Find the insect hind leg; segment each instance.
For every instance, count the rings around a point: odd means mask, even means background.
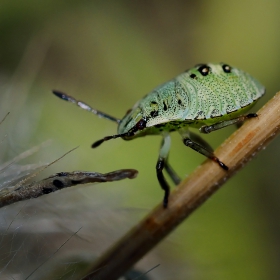
[[[184,130],[179,130],[180,134],[182,135],[183,141],[184,144],[192,149],[205,156],[219,164],[219,166],[225,170],[226,170],[230,169],[222,162],[216,157],[212,150],[209,150],[209,148],[207,148],[209,145],[206,147],[200,144],[195,142],[189,138],[189,133]]]
[[[210,152],[213,152],[214,151],[212,147],[211,147],[207,141],[206,141],[199,135],[190,131],[189,130],[189,135],[190,139],[199,144]]]

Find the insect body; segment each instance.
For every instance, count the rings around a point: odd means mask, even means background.
[[[164,168],[175,184],[179,183],[180,179],[171,167],[168,161],[168,156],[171,143],[170,132],[177,131],[181,134],[184,144],[189,147],[218,163],[225,171],[229,168],[215,156],[212,149],[203,139],[189,131],[189,127],[199,128],[200,133],[208,133],[233,124],[241,123],[247,119],[258,116],[254,113],[243,115],[246,111],[252,107],[255,103],[265,92],[265,88],[258,81],[248,74],[238,69],[223,63],[218,64],[200,64],[188,70],[169,81],[159,86],[134,105],[132,109],[128,110],[125,116],[120,120],[94,109],[83,102],[77,100],[70,96],[58,91],[52,91],[55,95],[67,101],[74,103],[82,108],[102,117],[109,119],[118,123],[118,134],[105,137],[91,145],[95,148],[105,141],[120,137],[126,140],[131,140],[138,137],[157,134],[162,135],[163,138],[156,167],[157,178],[162,188],[165,192],[163,203],[164,207],[168,206],[169,187],[163,175]]]

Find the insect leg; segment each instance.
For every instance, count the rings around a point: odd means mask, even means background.
[[[199,129],[201,133],[203,133],[207,134],[213,131],[226,127],[230,125],[237,124],[239,124],[243,122],[248,119],[257,117],[258,115],[255,113],[248,113],[250,114],[240,116],[236,118],[229,120],[227,120],[215,123],[215,124],[207,126],[203,126]]]
[[[177,185],[181,182],[181,181],[180,177],[177,174],[172,167],[169,162],[169,160],[168,155],[165,161],[165,165],[164,167],[166,171],[176,186]],[[164,139],[163,139],[161,144],[161,148],[164,143]]]
[[[177,185],[181,182],[181,180],[180,178],[171,166],[169,162],[168,157],[165,163],[165,169],[168,174],[176,186]]]
[[[190,131],[189,132],[189,137],[195,142],[199,144],[209,151],[213,152],[213,148],[211,147],[207,141],[206,141],[199,135]]]
[[[163,169],[165,166],[167,159],[171,143],[171,139],[169,134],[165,134],[163,140],[162,144],[160,149],[159,156],[156,166],[156,171],[158,180],[162,189],[163,189],[165,193],[164,195],[163,204],[164,208],[167,208],[168,203],[168,199],[170,191],[170,188],[163,175]]]
[[[217,158],[213,152],[214,151],[209,150],[202,145],[195,142],[189,138],[189,133],[184,130],[179,130],[180,134],[182,135],[183,141],[184,144],[189,147],[203,155],[214,161],[218,163],[220,167],[221,167],[225,170],[226,170],[230,169],[222,162]]]

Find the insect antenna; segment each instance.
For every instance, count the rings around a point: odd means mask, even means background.
[[[127,133],[114,135],[110,136],[107,136],[99,140],[98,140],[91,145],[92,148],[95,148],[102,144],[105,141],[109,141],[107,140],[115,139],[121,137],[128,136],[132,135],[128,132]]]
[[[103,118],[108,119],[115,122],[119,124],[121,120],[111,116],[107,114],[95,109],[91,107],[85,103],[81,101],[77,100],[69,95],[66,94],[56,90],[52,90],[53,94],[62,99],[70,102],[77,105],[78,106],[83,109],[91,112],[98,116]]]
[[[98,147],[100,145],[105,141],[112,140],[110,139],[115,139],[121,137],[130,137],[134,136],[137,131],[142,130],[146,127],[146,120],[142,118],[142,119],[139,120],[134,127],[133,127],[128,131],[125,133],[109,136],[107,136],[93,143],[91,147],[94,148]]]

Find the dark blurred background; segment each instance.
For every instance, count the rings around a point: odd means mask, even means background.
[[[44,172],[42,176],[61,171],[84,170],[107,172],[123,168],[134,168],[140,171],[137,179],[66,190],[31,201],[20,203],[1,209],[1,232],[0,275],[5,279],[24,279],[34,271],[31,279],[40,279],[59,265],[58,273],[47,279],[60,279],[61,270],[78,271],[76,266],[88,261],[99,254],[157,204],[161,202],[163,194],[156,179],[155,169],[161,137],[147,137],[133,141],[112,140],[94,151],[89,146],[96,140],[116,133],[116,123],[99,118],[57,98],[51,93],[51,89],[59,89],[111,115],[121,118],[132,105],[155,87],[196,64],[207,62],[224,62],[248,72],[267,87],[266,96],[255,106],[255,112],[279,90],[280,46],[280,2],[275,0],[237,1],[89,1],[8,1],[0,0],[0,118],[11,112],[0,128],[2,139],[0,152],[2,163],[51,138],[51,143],[32,156],[22,161],[20,165],[46,163],[55,159],[75,146],[79,148]],[[215,195],[199,209],[138,266],[143,272],[158,264],[162,264],[148,275],[153,279],[280,279],[279,166],[279,139],[277,139],[234,177]],[[178,134],[174,132],[170,161],[178,173],[183,177],[188,176],[205,158],[184,146]],[[231,127],[204,137],[214,148],[235,130]],[[52,255],[66,239],[82,227],[68,245],[60,249],[58,254]],[[64,279],[76,279],[74,273]],[[46,260],[45,264],[35,271]]]

